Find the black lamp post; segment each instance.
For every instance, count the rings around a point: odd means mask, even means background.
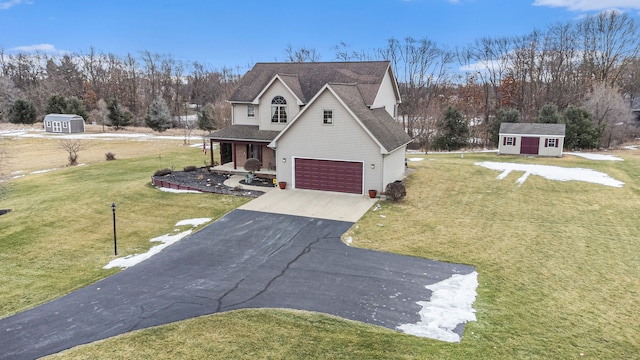
[[[112,203],[111,208],[112,206],[113,220],[113,224],[114,242],[114,255],[118,256],[117,255],[117,250],[116,231],[116,204],[114,203]]]

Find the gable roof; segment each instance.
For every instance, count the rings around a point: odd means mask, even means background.
[[[413,141],[413,139],[406,133],[401,125],[383,108],[370,109],[365,102],[363,95],[358,84],[340,84],[330,83],[325,85],[309,103],[300,112],[274,140],[269,146],[275,146],[277,141],[301,118],[313,102],[326,90],[331,92],[353,116],[363,129],[380,147],[383,153],[390,153],[399,148]]]
[[[278,75],[281,79],[303,103],[308,103],[326,83],[354,83],[358,86],[367,105],[372,105],[385,75],[391,70],[389,61],[370,61],[368,62],[317,62],[295,63],[257,63],[240,81],[238,87],[227,101],[233,102],[250,103],[257,99],[266,86]]]
[[[499,134],[526,135],[532,135],[565,136],[566,126],[565,124],[555,124],[533,123],[501,123]]]

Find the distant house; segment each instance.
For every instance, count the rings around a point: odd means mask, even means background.
[[[565,134],[565,124],[518,123],[502,123],[500,127],[499,134],[498,154],[505,155],[509,154],[514,155],[528,155],[549,156],[562,157]]]
[[[387,184],[403,178],[405,167],[405,148],[412,140],[394,118],[401,100],[397,83],[389,61],[362,62],[258,63],[241,80],[238,88],[229,100],[232,106],[232,125],[209,135],[210,141],[220,142],[221,163],[235,169],[249,158],[256,158],[261,161],[264,169],[275,174],[278,181],[283,181],[293,188],[362,194],[370,190],[382,191]]]
[[[71,114],[49,114],[45,116],[43,123],[45,131],[51,133],[83,133],[85,130],[85,123],[84,119],[80,116]]]

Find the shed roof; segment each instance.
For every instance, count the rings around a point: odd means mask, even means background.
[[[303,103],[309,102],[326,83],[353,83],[357,84],[367,105],[372,105],[385,76],[390,69],[390,61],[370,61],[368,62],[318,62],[296,63],[258,63],[240,80],[237,90],[229,97],[229,102],[253,102],[275,76],[279,76]]]
[[[499,134],[528,135],[557,136],[565,136],[566,126],[565,124],[556,124],[534,123],[501,123]]]
[[[46,121],[61,121],[80,120],[84,120],[81,116],[73,114],[47,114],[44,119]]]

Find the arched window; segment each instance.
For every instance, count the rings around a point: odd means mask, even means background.
[[[287,123],[286,103],[286,99],[281,96],[275,96],[271,103],[271,123]]]

